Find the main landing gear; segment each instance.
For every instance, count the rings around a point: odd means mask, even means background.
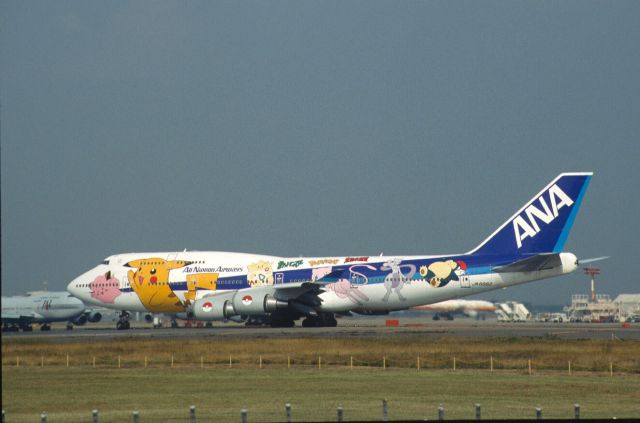
[[[286,313],[272,313],[270,317],[270,325],[272,328],[285,327],[289,328],[295,326],[295,322],[294,318]]]
[[[309,316],[303,320],[302,325],[304,327],[337,327],[337,321],[332,313],[321,312],[316,316]]]
[[[19,326],[16,324],[3,323],[2,330],[2,332],[18,332],[19,330]]]
[[[116,324],[116,329],[119,330],[126,330],[130,329],[130,324],[129,320],[130,318],[130,314],[126,311],[122,311],[119,316],[119,320]]]
[[[41,325],[40,328],[41,331],[49,331],[51,330],[51,326],[49,324],[45,323]]]

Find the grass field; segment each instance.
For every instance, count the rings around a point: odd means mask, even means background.
[[[193,340],[149,339],[138,338],[71,343],[35,338],[10,338],[2,341],[2,366],[15,365],[18,360],[22,366],[47,366],[66,365],[68,356],[71,367],[93,365],[94,357],[97,367],[117,367],[118,356],[122,367],[142,368],[146,360],[149,367],[168,367],[173,360],[176,367],[200,368],[201,359],[209,367],[227,367],[231,355],[234,367],[256,368],[261,358],[266,367],[287,367],[288,357],[294,365],[316,365],[319,357],[325,365],[349,366],[353,356],[355,366],[383,366],[383,358],[387,367],[417,368],[417,357],[421,358],[421,367],[436,369],[452,368],[454,356],[458,368],[488,369],[492,360],[495,369],[527,369],[529,360],[535,370],[568,370],[568,361],[572,362],[572,368],[577,371],[608,372],[612,364],[616,373],[640,373],[640,341],[584,340],[564,340],[548,338],[464,338],[444,337],[436,340],[415,336],[407,336],[400,339],[386,337],[350,338],[234,339]]]
[[[46,411],[50,422],[91,422],[91,409],[98,408],[101,422],[130,421],[132,409],[139,409],[142,422],[157,421],[188,421],[189,406],[195,404],[199,421],[240,421],[240,408],[247,406],[249,421],[284,421],[284,402],[291,402],[294,420],[336,420],[336,406],[342,404],[346,420],[360,419],[365,420],[382,419],[381,399],[388,399],[390,419],[436,419],[438,404],[444,404],[446,418],[473,418],[475,402],[482,404],[482,418],[534,418],[536,406],[542,407],[544,418],[572,418],[574,402],[580,403],[582,418],[640,417],[640,377],[633,375],[608,376],[579,373],[571,376],[545,373],[532,376],[504,372],[492,374],[475,370],[460,371],[397,369],[384,371],[380,369],[261,369],[104,369],[53,367],[48,368],[4,367],[2,403],[7,413],[7,422],[36,422],[40,412]]]
[[[141,421],[188,421],[189,405],[197,406],[198,421],[240,421],[240,408],[246,405],[250,421],[284,421],[284,403],[291,402],[294,420],[336,420],[336,406],[343,405],[345,420],[382,418],[381,399],[388,399],[390,419],[435,419],[439,403],[444,404],[446,418],[474,418],[474,403],[482,404],[482,418],[534,418],[536,406],[542,407],[544,418],[572,418],[574,403],[580,403],[583,418],[640,417],[640,341],[534,339],[514,338],[475,339],[443,338],[436,340],[409,336],[401,339],[380,338],[319,338],[208,340],[124,339],[90,342],[65,342],[35,338],[2,338],[2,404],[7,413],[7,422],[36,422],[40,412],[46,411],[50,422],[89,422],[93,408],[100,410],[100,423],[130,421],[132,409],[140,409]],[[572,374],[568,373],[567,362],[572,361]],[[417,369],[417,356],[421,358],[421,371]],[[456,372],[452,367],[453,356],[457,361]],[[354,357],[354,368],[350,368],[350,357]],[[490,372],[490,360],[494,361],[494,371]],[[532,372],[527,371],[529,359],[532,364]]]

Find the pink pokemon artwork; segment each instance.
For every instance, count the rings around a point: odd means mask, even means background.
[[[90,283],[91,297],[101,302],[108,304],[113,304],[115,300],[121,293],[119,287],[120,283],[118,279],[111,276],[110,271],[105,274],[98,276],[94,281]]]
[[[363,282],[359,284],[353,284],[350,280],[343,278],[339,279],[337,282],[326,285],[326,289],[335,293],[337,297],[343,299],[348,298],[353,303],[357,305],[363,305],[363,301],[369,301],[369,297],[358,289],[358,285],[363,285],[368,283],[368,276],[353,269],[359,267],[364,267],[370,270],[375,270],[375,267],[368,265],[352,265],[349,269],[352,279],[361,279]]]

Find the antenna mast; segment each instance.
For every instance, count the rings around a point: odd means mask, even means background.
[[[595,276],[599,274],[600,274],[600,268],[592,267],[586,267],[585,266],[584,271],[585,274],[590,276],[591,278],[591,303],[595,302]]]

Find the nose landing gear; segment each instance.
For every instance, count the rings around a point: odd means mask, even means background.
[[[116,324],[116,329],[119,330],[126,330],[130,329],[130,324],[129,320],[130,318],[130,314],[126,311],[122,311],[119,316],[119,320]]]

